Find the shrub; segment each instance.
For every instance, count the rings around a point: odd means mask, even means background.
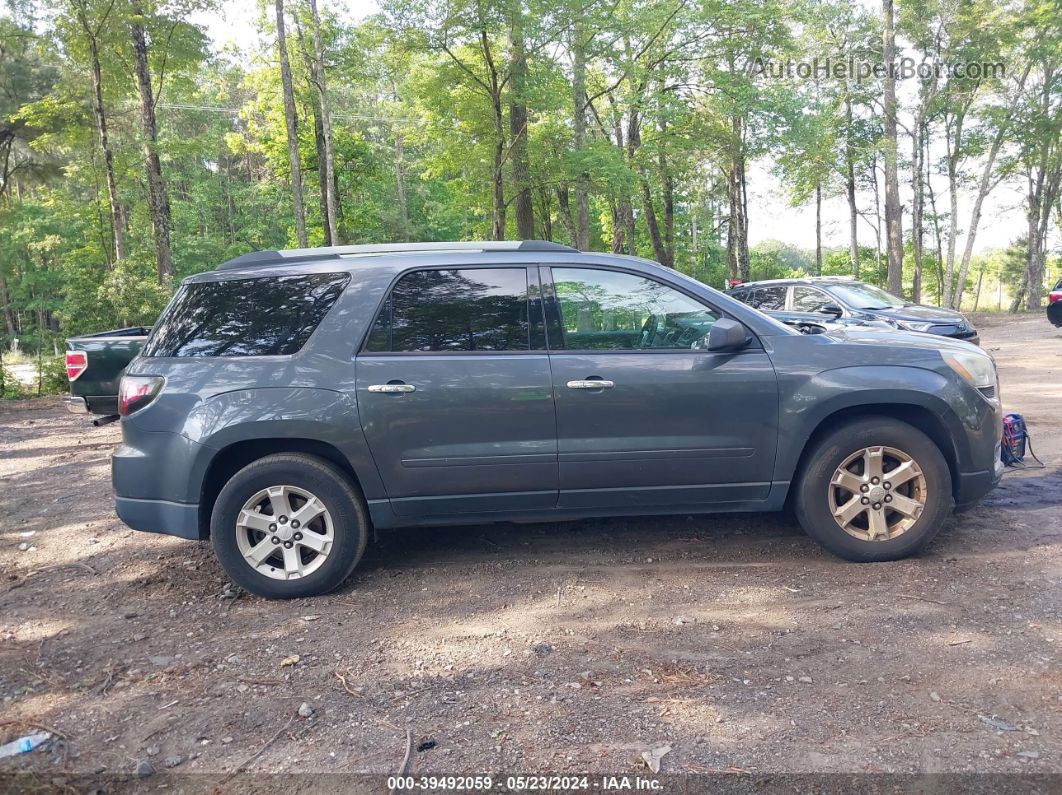
[[[42,395],[62,394],[68,392],[69,384],[66,371],[65,356],[50,356],[41,358],[39,377],[40,391]]]

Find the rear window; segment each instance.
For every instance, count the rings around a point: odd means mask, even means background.
[[[349,274],[326,273],[191,283],[182,286],[144,347],[143,355],[161,357],[195,357],[289,355],[299,351],[338,298],[349,280]]]

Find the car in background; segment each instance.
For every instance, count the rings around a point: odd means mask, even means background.
[[[769,312],[799,312],[831,316],[839,320],[881,321],[897,329],[933,334],[979,344],[979,337],[973,325],[959,312],[907,302],[878,288],[847,277],[809,277],[797,279],[770,280],[746,283],[727,291],[731,296],[759,310]]]
[[[70,394],[65,400],[68,410],[77,413],[89,413],[117,417],[119,384],[127,366],[138,354],[150,331],[148,327],[129,327],[70,338],[66,342],[66,365]]]
[[[1056,327],[1062,326],[1062,279],[1060,279],[1048,295],[1048,304],[1046,310],[1047,319]]]
[[[844,317],[812,312],[796,312],[765,310],[761,310],[773,318],[805,334],[817,334],[840,331],[853,327],[866,328],[876,328],[880,330],[896,330],[896,327],[883,321],[865,320],[853,317]]]

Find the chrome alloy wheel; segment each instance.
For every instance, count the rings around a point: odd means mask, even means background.
[[[835,471],[828,488],[829,509],[837,524],[848,534],[865,541],[886,541],[898,537],[915,524],[925,508],[927,497],[926,479],[917,463],[910,455],[896,448],[878,446],[864,448],[850,455]]]
[[[288,580],[304,577],[316,571],[326,561],[334,542],[334,527],[330,513],[322,501],[307,490],[288,485],[278,485],[261,490],[246,501],[236,520],[236,537],[239,550],[247,564],[259,573],[275,579]]]

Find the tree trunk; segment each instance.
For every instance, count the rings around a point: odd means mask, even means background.
[[[640,163],[636,163],[637,152],[641,145],[639,113],[633,108],[630,113],[627,138],[628,160],[637,173],[643,213],[654,257],[659,263],[667,267],[671,267],[667,251],[660,228],[645,167]]]
[[[490,46],[487,30],[480,30],[480,44],[488,71],[488,89],[492,106],[495,138],[492,173],[492,240],[504,240],[506,232],[506,205],[504,197],[504,175],[503,171],[506,144],[501,83]]]
[[[331,238],[327,221],[328,215],[328,191],[324,183],[324,171],[325,153],[323,127],[319,105],[316,101],[311,101],[310,106],[314,121],[314,136],[319,188],[318,194],[319,200],[319,211],[321,220],[323,236],[323,245],[327,247],[338,244]],[[309,52],[298,15],[294,15],[294,19],[298,45],[301,52],[308,77],[308,84],[313,94],[317,96],[315,77],[315,64],[314,59]]]
[[[527,67],[523,26],[522,9],[517,1],[514,5],[510,29],[511,62],[509,75],[510,83],[510,155],[512,162],[512,177],[515,194],[515,209],[518,238],[526,240],[534,238],[534,208],[528,149],[528,113],[525,94],[526,88]]]
[[[872,173],[874,185],[875,207],[875,218],[876,222],[875,231],[875,247],[876,253],[874,278],[880,285],[880,273],[882,256],[881,235],[881,228],[882,224],[881,213],[880,190],[877,167],[876,156],[872,159]]]
[[[822,250],[822,226],[821,219],[822,203],[821,182],[816,183],[816,230],[815,267],[814,276],[821,276],[822,272],[823,257]]]
[[[577,19],[573,25],[572,40],[573,62],[573,144],[576,155],[581,156],[585,145],[586,131],[585,49],[586,43],[583,39],[585,33],[582,21]],[[575,181],[575,201],[576,205],[575,224],[575,234],[570,238],[573,246],[581,251],[589,249],[589,199],[590,177],[586,170],[580,169]]]
[[[396,190],[399,214],[399,231],[401,242],[409,242],[410,236],[408,206],[406,191],[406,179],[404,165],[404,142],[403,137],[400,132],[395,138],[395,168]]]
[[[9,301],[9,295],[6,282],[3,276],[0,274],[0,300],[3,306],[3,314],[7,335],[12,338],[17,335],[17,328],[14,314]]]
[[[141,21],[145,13],[139,0],[133,0],[131,5],[134,15],[130,28],[135,69],[140,101],[141,124],[149,194],[148,198],[156,248],[157,277],[160,284],[165,284],[172,280],[173,270],[170,237],[170,207],[162,172],[157,143],[157,127],[148,58],[148,50],[145,31]]]
[[[850,96],[846,94],[846,118],[847,122],[845,151],[846,171],[846,187],[849,210],[850,236],[849,252],[851,273],[854,278],[859,279],[858,220],[858,210],[856,202],[856,186],[853,148],[852,143],[853,128],[852,115],[852,105]]]
[[[751,279],[748,237],[748,208],[745,152],[743,143],[744,137],[744,126],[741,122],[738,140],[737,165],[737,184],[740,212],[740,227],[738,255],[739,271],[743,280]]]
[[[666,257],[664,264],[668,267],[674,268],[675,253],[674,228],[675,182],[668,166],[666,155],[662,150],[659,157],[659,165],[662,183],[662,201],[664,217],[663,228],[663,247]]]
[[[626,240],[626,253],[636,257],[638,253],[637,248],[636,227],[632,201],[629,196],[624,195],[620,203],[620,210],[622,215],[624,227],[624,236]]]
[[[920,111],[916,116],[911,135],[912,139],[912,191],[913,195],[912,218],[912,235],[914,266],[912,290],[912,302],[921,303],[922,262],[923,256],[923,210],[924,198],[923,193],[921,156],[923,151],[922,140],[923,125]]]
[[[664,244],[654,206],[648,181],[643,171],[639,180],[643,211],[649,236],[655,259],[661,264],[667,267],[671,267],[667,250]]]
[[[728,230],[727,241],[727,259],[729,279],[733,282],[739,278],[739,265],[738,240],[741,233],[740,210],[740,202],[735,164],[732,158],[726,176],[729,215],[727,225]]]
[[[125,225],[123,208],[120,203],[115,175],[113,152],[110,145],[107,120],[103,98],[101,69],[98,46],[98,28],[94,30],[90,25],[83,6],[79,5],[77,11],[79,22],[85,34],[89,49],[93,87],[93,109],[96,117],[98,136],[103,154],[112,228],[115,261],[123,261],[126,256],[124,233]],[[101,26],[106,21],[106,17],[100,22]]]
[[[944,259],[940,219],[936,204],[934,192],[928,169],[928,141],[926,141],[922,157],[923,164],[926,168],[924,185],[928,194],[932,216],[936,257],[937,303],[945,306],[943,299],[944,287]]]
[[[983,260],[979,271],[976,285],[975,298],[972,311],[977,312],[979,303],[985,266]]]
[[[610,209],[612,221],[611,253],[618,254],[623,253],[624,238],[625,230],[624,220],[619,203],[614,200],[610,199]]]
[[[888,261],[887,291],[895,295],[902,295],[902,275],[903,253],[902,224],[898,174],[897,121],[896,78],[893,66],[896,57],[893,12],[893,0],[882,0],[883,26],[883,59],[887,70],[884,79],[884,149],[885,171],[885,215]]]
[[[319,108],[316,103],[312,103],[312,112],[314,117],[315,139],[315,149],[318,167],[319,195],[319,210],[323,234],[323,245],[328,246],[338,245],[337,241],[332,238],[327,220],[328,216],[328,200],[329,192],[324,180],[325,147],[324,142],[323,125]]]
[[[322,191],[326,191],[325,202],[325,226],[332,245],[338,245],[339,241],[337,218],[337,201],[331,121],[324,63],[324,54],[320,28],[320,18],[316,0],[308,0],[313,26],[315,81],[319,99],[324,154],[323,171],[321,175]]]
[[[959,163],[961,156],[962,133],[964,122],[964,113],[959,113],[946,127],[944,137],[945,142],[949,198],[949,225],[945,272],[943,276],[943,291],[942,306],[952,307],[955,283],[955,263],[958,226]]]
[[[558,201],[558,213],[565,230],[570,245],[574,245],[577,238],[577,229],[573,221],[570,206],[570,193],[568,185],[566,183],[556,187],[556,193]]]
[[[539,215],[541,220],[542,240],[553,241],[552,215],[551,198],[550,191],[546,187],[542,187],[538,190],[540,201],[540,211]]]
[[[283,95],[285,122],[291,176],[290,180],[297,240],[300,247],[307,247],[307,237],[303,196],[301,166],[298,143],[296,110],[286,41],[284,11],[284,0],[275,0],[279,61]]]

